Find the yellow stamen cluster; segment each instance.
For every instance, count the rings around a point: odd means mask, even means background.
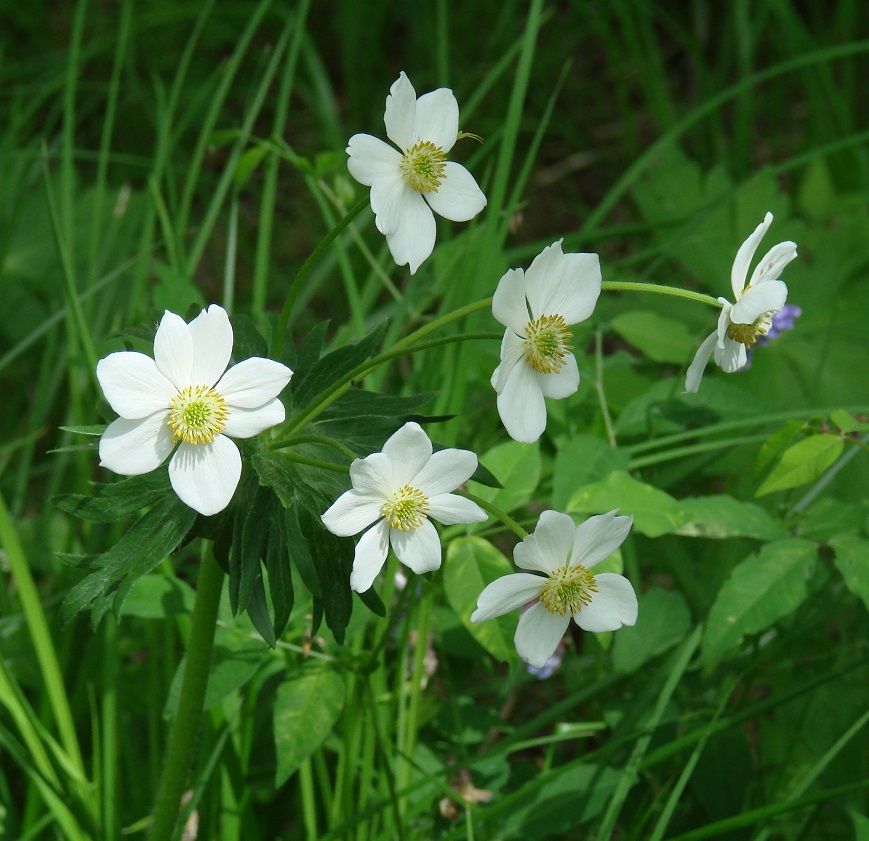
[[[550,613],[564,615],[568,614],[572,615],[580,611],[582,607],[589,604],[598,588],[594,577],[587,568],[581,565],[560,567],[550,574],[548,582],[544,586],[540,595],[540,601]]]
[[[407,484],[392,493],[382,507],[381,512],[390,527],[402,531],[409,531],[418,528],[427,518],[427,513],[429,509],[429,499],[422,491]]]
[[[751,324],[739,324],[731,322],[728,326],[726,332],[727,337],[742,344],[749,349],[756,341],[758,336],[767,334],[771,326],[773,313],[769,312],[763,314]]]
[[[533,369],[539,373],[558,373],[563,366],[565,357],[573,349],[569,342],[572,337],[569,326],[560,315],[547,315],[530,322],[526,325],[525,359]]]
[[[401,160],[400,169],[404,178],[414,190],[420,193],[436,192],[443,179],[446,161],[446,156],[441,147],[436,146],[430,141],[420,141],[406,151]]]
[[[176,441],[182,441],[194,445],[212,442],[225,429],[228,413],[224,398],[212,388],[207,386],[188,386],[173,398],[169,415],[168,422]]]

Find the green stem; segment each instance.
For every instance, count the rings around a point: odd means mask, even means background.
[[[224,574],[209,548],[202,559],[192,618],[178,707],[168,740],[165,763],[154,809],[149,841],[172,841],[180,804],[187,779],[205,696],[213,646],[218,608],[223,585]]]
[[[369,197],[366,195],[350,209],[344,217],[340,220],[317,246],[300,268],[290,287],[280,318],[277,329],[273,349],[273,357],[279,359],[290,314],[301,283],[310,271],[314,264],[333,241],[369,204]]]
[[[717,299],[705,294],[679,288],[656,284],[641,282],[615,281],[602,281],[602,289],[606,291],[623,291],[646,292],[681,298],[710,305],[719,309],[723,306]]]
[[[298,463],[313,466],[328,471],[349,473],[349,466],[301,455],[297,453],[289,452],[285,452],[281,454],[289,460]]]
[[[454,492],[467,498],[475,503],[501,521],[517,535],[520,539],[524,539],[529,533],[505,512],[488,501],[481,497],[466,491],[459,490]]]

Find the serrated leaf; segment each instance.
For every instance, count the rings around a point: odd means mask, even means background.
[[[254,627],[259,633],[270,648],[274,648],[277,642],[272,620],[270,616],[262,576],[258,575],[253,583],[246,607],[246,611]]]
[[[53,498],[52,502],[60,509],[87,521],[96,522],[114,522],[120,518],[139,511],[151,505],[161,498],[172,493],[166,470],[158,470],[151,473],[125,478],[117,482],[96,485],[92,495],[72,494],[61,494]]]
[[[678,591],[670,591],[659,588],[652,588],[639,596],[639,611],[635,626],[621,628],[615,636],[612,654],[614,669],[625,673],[634,671],[650,659],[665,651],[678,642],[687,634],[691,626],[691,617],[687,603]]]
[[[539,482],[541,469],[540,453],[538,444],[529,445],[513,441],[496,446],[480,457],[479,461],[492,473],[502,486],[500,489],[469,482],[470,491],[501,509],[508,512],[528,503]]]
[[[719,592],[710,610],[702,641],[702,661],[707,662],[738,646],[745,635],[758,633],[767,629],[776,621],[797,609],[807,597],[807,580],[816,565],[817,551],[813,543],[797,539],[786,539],[765,545],[756,555],[752,555],[735,567]]]
[[[787,449],[780,460],[754,494],[759,497],[767,494],[800,486],[816,480],[839,458],[844,447],[844,440],[839,436],[827,434],[819,434],[800,441]]]
[[[848,589],[862,600],[869,611],[869,540],[850,534],[836,536],[830,543],[835,551],[834,564],[841,574]]]
[[[750,537],[766,541],[776,540],[787,536],[787,530],[783,524],[776,520],[756,504],[743,502],[727,495],[712,495],[714,496],[686,498],[679,502],[687,520],[674,531],[677,535],[721,539],[735,537]]]
[[[681,364],[692,355],[695,347],[695,337],[687,328],[683,322],[659,314],[651,310],[631,310],[614,316],[610,322],[615,332],[632,345],[641,351],[649,358],[656,362]]]
[[[268,576],[269,588],[274,614],[273,630],[276,637],[280,637],[289,620],[294,600],[294,592],[290,562],[284,512],[277,509],[273,514],[269,527],[268,543],[266,553],[265,564]]]
[[[516,571],[506,558],[489,542],[480,538],[468,537],[450,541],[444,566],[443,582],[448,601],[466,629],[479,644],[494,657],[503,662],[513,661],[517,657],[513,641],[518,616],[504,616],[478,623],[470,623],[470,617],[477,606],[477,599],[484,588],[497,578]]]
[[[268,352],[267,342],[258,330],[250,316],[243,314],[233,314],[230,318],[233,331],[233,357],[236,362],[253,357],[265,357]]]
[[[277,689],[274,705],[273,720],[273,729],[277,762],[275,781],[276,788],[283,785],[307,757],[320,746],[333,729],[343,709],[345,698],[344,681],[338,673],[329,667],[310,667],[282,682]]]
[[[613,448],[601,437],[589,435],[577,435],[559,447],[556,453],[553,478],[552,508],[558,511],[565,510],[572,495],[581,487],[606,478],[612,472],[627,469],[629,456],[626,452]]]

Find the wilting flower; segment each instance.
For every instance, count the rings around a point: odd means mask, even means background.
[[[412,275],[433,251],[437,226],[432,211],[449,220],[460,222],[471,220],[488,202],[472,176],[463,165],[446,160],[458,137],[459,108],[451,89],[441,88],[417,98],[409,78],[402,72],[387,96],[384,118],[387,136],[401,151],[368,134],[357,134],[351,137],[347,149],[349,171],[356,180],[371,188],[370,200],[378,230],[385,235],[391,254],[398,265],[408,264]]]
[[[493,299],[493,315],[506,329],[501,348],[500,363],[492,375],[491,382],[497,393],[497,405],[500,416],[509,435],[516,440],[531,443],[539,438],[546,426],[545,397],[560,399],[575,393],[579,383],[579,371],[572,351],[570,326],[588,318],[593,311],[601,290],[601,273],[598,255],[591,253],[562,253],[560,240],[542,250],[525,273],[522,269],[509,269],[500,280]]]
[[[788,241],[775,245],[756,266],[747,285],[746,280],[750,262],[760,242],[773,221],[773,215],[768,212],[764,220],[739,248],[731,270],[731,280],[735,303],[731,303],[724,298],[718,299],[722,306],[717,328],[700,346],[686,374],[686,392],[696,392],[709,357],[713,355],[717,364],[727,373],[732,373],[745,365],[747,360],[746,350],[770,330],[774,316],[784,307],[787,296],[787,286],[778,278],[785,266],[797,256],[795,243]]]
[[[352,489],[342,494],[322,516],[322,521],[333,534],[344,537],[354,535],[374,524],[360,539],[356,547],[350,583],[353,590],[360,592],[368,590],[383,566],[390,545],[401,562],[418,574],[440,568],[441,550],[439,537],[429,516],[446,525],[484,521],[488,516],[477,504],[463,497],[450,493],[469,479],[477,468],[477,455],[467,450],[446,449],[433,453],[432,443],[423,429],[416,423],[408,422],[387,440],[382,451],[354,461],[350,467]]]
[[[227,369],[233,347],[233,332],[225,309],[213,304],[188,324],[179,316],[166,310],[155,334],[153,359],[141,353],[127,351],[112,353],[97,364],[97,376],[109,405],[121,416],[109,425],[100,440],[100,465],[122,475],[140,475],[156,469],[178,445],[168,467],[171,485],[182,501],[202,515],[212,515],[226,508],[240,480],[241,458],[238,448],[227,436],[247,439],[284,420],[284,408],[277,396],[289,381],[293,371],[276,361],[256,357],[247,359]]]
[[[631,584],[624,576],[614,573],[592,574],[591,568],[608,557],[623,543],[632,525],[632,516],[616,516],[616,511],[590,517],[577,528],[568,515],[547,510],[541,516],[536,530],[514,548],[514,560],[519,567],[534,571],[506,575],[489,584],[478,597],[478,605],[470,620],[476,623],[501,615],[535,601],[520,617],[514,639],[519,656],[534,667],[543,668],[552,656],[569,624],[571,616],[580,628],[593,632],[613,631],[625,625],[635,625],[638,609],[637,599]]]

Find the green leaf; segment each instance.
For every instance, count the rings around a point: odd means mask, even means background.
[[[753,474],[758,479],[769,471],[773,465],[782,455],[795,436],[806,427],[803,421],[791,421],[778,430],[763,443],[758,453]]]
[[[269,151],[265,145],[257,145],[246,150],[239,158],[233,174],[234,181],[237,188],[242,188],[265,157]]]
[[[233,314],[230,319],[233,331],[233,357],[236,362],[253,357],[266,357],[268,350],[267,342],[259,332],[252,318],[245,314]]]
[[[840,456],[844,447],[844,440],[837,435],[819,434],[800,441],[787,449],[779,462],[756,491],[756,497],[799,486],[817,480]]]
[[[721,589],[710,610],[702,641],[702,660],[707,662],[738,646],[745,635],[758,633],[767,629],[777,620],[790,614],[800,606],[807,596],[807,579],[814,569],[818,557],[815,544],[797,539],[786,539],[765,545],[756,555],[752,555],[735,567]]]
[[[714,496],[688,498],[681,500],[680,504],[687,520],[675,530],[678,535],[720,539],[735,537],[750,537],[765,541],[775,540],[787,536],[787,529],[756,504],[742,502],[727,495],[712,495]]]
[[[869,819],[861,814],[853,810],[849,810],[849,814],[853,821],[855,832],[855,841],[869,841]]]
[[[269,612],[262,575],[258,575],[254,581],[246,607],[246,611],[252,623],[263,639],[270,648],[274,648],[276,644],[276,637],[273,624]]]
[[[616,633],[612,656],[614,668],[621,672],[633,672],[650,659],[665,651],[683,639],[690,629],[691,621],[689,608],[679,592],[653,587],[639,597],[639,611],[636,625],[622,628]]]
[[[828,497],[821,497],[800,515],[797,525],[796,536],[817,541],[828,541],[837,536],[847,532],[857,533],[862,531],[869,515],[869,505],[858,503],[851,503]]]
[[[869,430],[869,423],[859,420],[849,413],[843,410],[837,410],[830,414],[830,420],[844,433],[849,433],[857,431],[865,431]]]
[[[512,662],[517,657],[513,641],[518,616],[504,616],[472,624],[469,619],[477,605],[477,599],[484,588],[499,577],[516,571],[506,558],[489,542],[481,538],[467,537],[451,541],[448,547],[443,576],[444,588],[450,605],[473,638],[494,657],[503,662]]]
[[[270,523],[265,563],[268,576],[269,590],[274,612],[273,630],[275,637],[279,637],[288,624],[294,601],[294,591],[290,563],[289,542],[285,522],[285,511],[275,509]]]
[[[495,447],[480,457],[480,461],[496,478],[502,485],[501,489],[488,487],[474,482],[468,482],[470,491],[505,511],[509,512],[528,503],[539,482],[541,469],[540,453],[538,444],[529,445],[511,441]]]
[[[869,609],[869,541],[852,534],[845,534],[836,537],[830,542],[835,551],[834,564],[840,572],[848,589],[862,600],[867,609]]]
[[[113,483],[95,485],[93,496],[69,493],[56,496],[51,501],[60,509],[87,521],[96,522],[114,522],[120,518],[139,511],[151,505],[161,498],[172,493],[166,470],[158,470],[147,474],[129,477]]]
[[[622,515],[634,515],[634,529],[652,538],[672,532],[685,522],[686,516],[679,502],[665,492],[635,479],[625,472],[613,472],[605,480],[582,488],[571,497],[567,507],[568,512],[580,512],[588,514],[604,513],[617,508]]]
[[[192,612],[195,595],[194,590],[185,581],[160,573],[154,573],[139,578],[133,585],[120,611],[121,616],[134,616],[142,618],[164,618],[168,616]]]
[[[229,588],[230,604],[234,615],[245,609],[255,579],[259,576],[267,535],[273,496],[269,490],[256,484],[256,475],[249,474],[244,476],[236,492],[232,544],[229,556]]]
[[[278,687],[274,704],[273,727],[277,763],[275,779],[276,788],[283,785],[307,757],[316,750],[331,732],[341,713],[345,700],[344,682],[339,674],[329,667],[317,666],[303,669],[301,673],[284,680]]]
[[[623,338],[655,362],[683,364],[692,354],[696,345],[694,333],[689,331],[683,322],[663,316],[651,310],[631,310],[617,315],[611,319],[612,328]]]
[[[626,470],[630,456],[624,451],[612,448],[603,438],[590,435],[578,435],[560,446],[556,452],[554,468],[552,502],[553,509],[559,511],[565,510],[572,495],[581,487],[606,478],[613,471]]]

